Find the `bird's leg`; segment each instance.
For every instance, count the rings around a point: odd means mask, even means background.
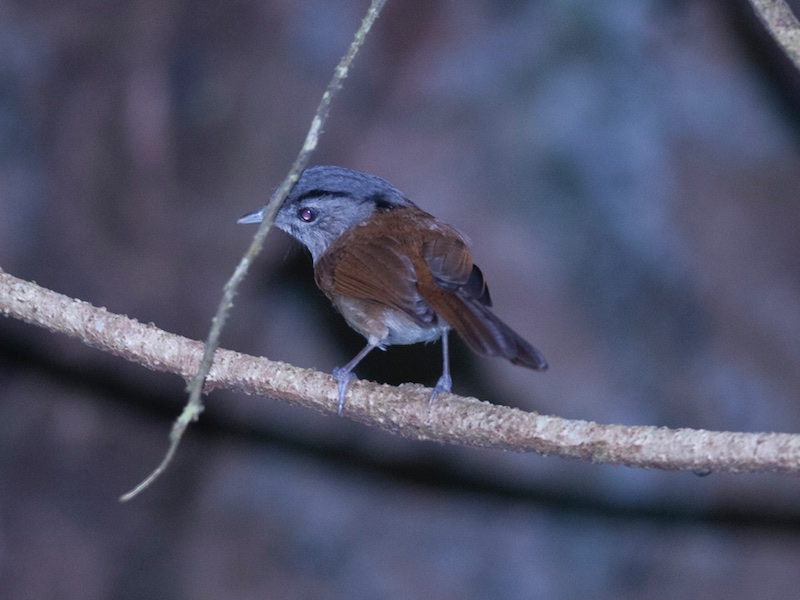
[[[448,337],[449,329],[446,329],[443,333],[441,338],[442,342],[443,356],[443,372],[435,386],[429,400],[429,407],[433,403],[436,397],[443,392],[451,392],[452,379],[450,373],[449,354]]]
[[[338,383],[338,407],[337,412],[341,417],[345,401],[345,397],[350,381],[357,377],[351,372],[361,360],[373,349],[378,345],[369,343],[354,357],[354,358],[343,367],[338,367],[333,370],[332,374],[336,379]]]

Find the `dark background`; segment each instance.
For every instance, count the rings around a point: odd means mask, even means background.
[[[424,208],[467,233],[489,282],[497,313],[544,352],[552,367],[544,375],[474,356],[454,342],[454,392],[550,414],[602,422],[729,430],[797,432],[800,428],[800,79],[743,2],[630,0],[537,2],[455,0],[390,2],[343,89],[313,163],[338,164],[382,175]],[[354,423],[258,398],[216,391],[164,477],[131,504],[116,501],[161,460],[171,423],[185,400],[181,379],[147,371],[64,338],[6,319],[0,321],[0,595],[6,599],[491,598],[789,598],[800,588],[800,485],[795,477],[655,472],[408,441]],[[204,340],[222,288],[255,229],[235,225],[237,217],[262,204],[290,167],[331,71],[350,40],[368,3],[323,1],[7,0],[0,4],[0,267],[17,276],[179,334]],[[277,231],[238,296],[223,346],[327,371],[347,361],[362,345],[314,287],[307,255]],[[435,383],[441,354],[434,344],[376,352],[357,371],[378,381]]]

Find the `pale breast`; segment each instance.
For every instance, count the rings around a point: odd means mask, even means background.
[[[394,310],[376,302],[342,296],[331,297],[334,304],[351,327],[365,337],[369,343],[380,346],[397,345],[404,345],[437,340],[449,326],[440,319],[434,324],[422,326],[401,311]]]

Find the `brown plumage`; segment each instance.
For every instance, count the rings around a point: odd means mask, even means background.
[[[380,346],[392,344],[392,333],[380,321],[387,308],[401,312],[421,328],[452,327],[473,351],[483,356],[504,358],[515,364],[538,370],[546,369],[546,362],[542,354],[489,311],[491,302],[487,286],[480,270],[473,262],[470,250],[459,233],[418,208],[410,207],[378,212],[367,223],[351,228],[341,235],[318,260],[315,266],[315,281],[347,318],[351,299],[357,299],[368,323],[350,324],[369,339],[371,335]],[[375,235],[366,235],[369,230],[375,231]]]
[[[277,215],[274,223],[307,246],[314,261],[316,284],[333,302],[349,324],[367,339],[367,346],[345,366],[334,370],[339,392],[338,411],[342,413],[347,388],[354,368],[373,348],[397,344],[410,344],[441,339],[443,350],[443,372],[430,398],[451,388],[447,331],[454,329],[474,352],[484,356],[504,358],[515,364],[538,370],[547,369],[547,363],[541,353],[490,312],[491,300],[482,272],[474,263],[467,243],[457,231],[417,207],[396,188],[381,178],[339,167],[322,166],[306,169]],[[240,223],[261,222],[263,208],[240,219]]]

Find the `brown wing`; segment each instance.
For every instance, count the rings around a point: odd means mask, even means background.
[[[418,278],[410,257],[400,251],[401,242],[397,238],[388,236],[370,237],[364,241],[363,236],[349,236],[345,234],[319,259],[315,268],[315,276],[318,285],[327,295],[341,295],[375,302],[405,313],[420,326],[429,326],[437,321],[436,313],[420,294],[417,286]]]
[[[491,298],[482,273],[478,267],[473,264],[471,252],[461,237],[454,232],[448,236],[440,235],[423,243],[423,257],[436,284],[443,289],[450,291],[459,290],[465,297],[473,299],[487,306],[491,306]]]
[[[454,290],[468,283],[473,266],[471,253],[464,241],[453,232],[451,235],[444,235],[436,230],[432,236],[423,242],[422,249],[422,255],[437,285],[446,290]]]
[[[459,334],[473,351],[484,356],[502,357],[515,364],[538,370],[547,369],[547,362],[541,353],[504,323],[489,310],[491,299],[482,272],[472,262],[472,255],[464,242],[454,231],[449,235],[443,232],[436,232],[435,236],[423,245],[422,256],[430,272],[435,288],[422,287],[424,297],[433,307]]]

